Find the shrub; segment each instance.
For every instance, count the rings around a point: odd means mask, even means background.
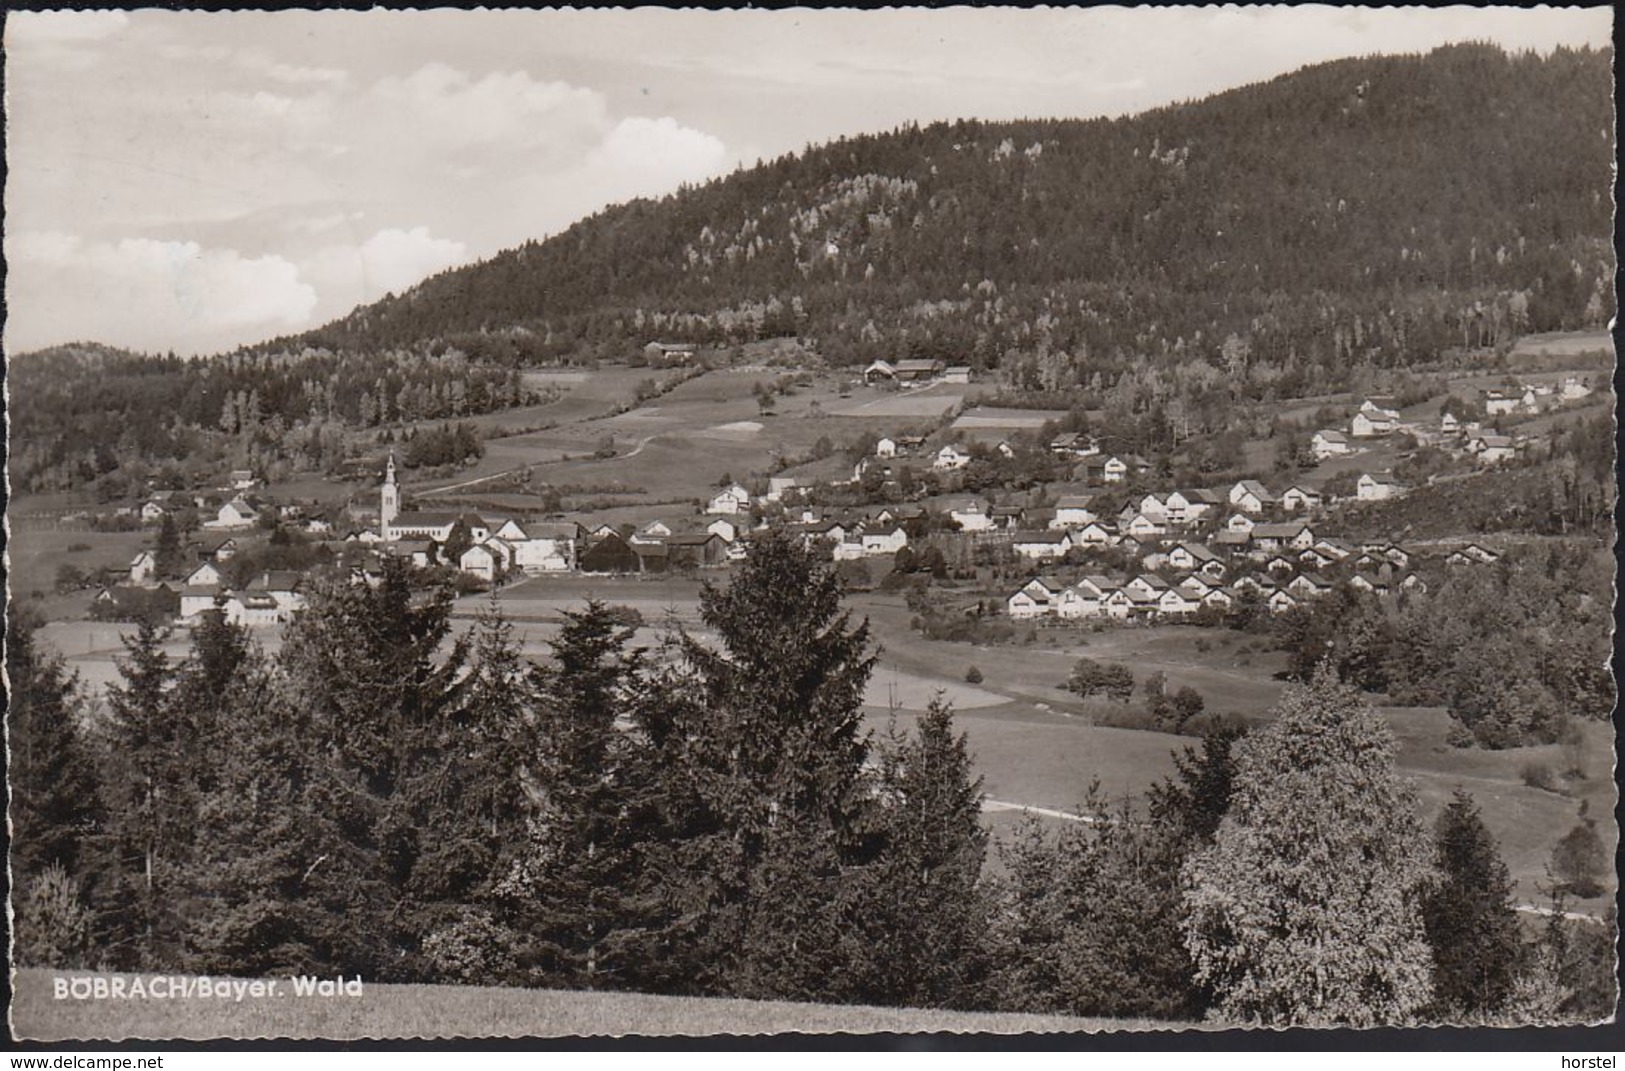
[[[66,551],[69,553],[77,553],[89,551],[91,548],[89,544],[82,542],[75,542],[67,546]]]
[[[964,679],[968,683],[973,685],[982,683],[984,679],[983,675],[977,666],[971,665],[966,670]]]
[[[1552,852],[1551,861],[1552,872],[1563,884],[1566,890],[1579,897],[1588,898],[1601,894],[1602,888],[1600,878],[1605,866],[1604,847],[1592,820],[1584,819],[1560,840]]]
[[[1524,785],[1547,791],[1557,791],[1556,778],[1550,766],[1544,762],[1530,761],[1521,766],[1520,775]]]
[[[1133,675],[1126,667],[1119,665],[1109,665],[1087,658],[1081,658],[1075,665],[1066,687],[1070,690],[1086,698],[1097,694],[1124,702],[1131,696],[1134,685]]]
[[[1200,653],[1208,653],[1212,648],[1212,644],[1206,637],[1200,637],[1194,641],[1195,650]]]
[[[77,885],[60,865],[52,862],[27,888],[27,893],[18,905],[16,924],[16,956],[21,965],[63,969],[88,967],[91,948],[92,914],[80,901]]]

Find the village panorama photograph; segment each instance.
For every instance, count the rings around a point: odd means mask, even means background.
[[[1613,9],[1236,7],[1045,9],[14,12],[6,19],[7,746],[13,1039],[56,1045],[97,1040],[1042,1035],[1385,1027],[1425,1047],[1485,1026],[1598,1037],[1616,1015],[1614,197]]]

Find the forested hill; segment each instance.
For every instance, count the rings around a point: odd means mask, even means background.
[[[1351,363],[1404,364],[1452,345],[1493,343],[1517,332],[1604,323],[1611,312],[1611,52],[1559,50],[1547,57],[1463,44],[1427,54],[1337,61],[1205,99],[1118,120],[941,123],[837,141],[665,197],[610,207],[555,236],[439,276],[276,348],[310,344],[344,351],[451,341],[477,359],[621,357],[654,338],[714,343],[799,333],[837,364],[916,352],[1014,371],[1033,386],[1064,386],[1135,359],[1213,356],[1231,335],[1262,365],[1313,380]]]

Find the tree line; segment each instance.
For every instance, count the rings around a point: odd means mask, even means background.
[[[1510,879],[1470,797],[1458,796],[1429,837],[1382,720],[1328,669],[1288,695],[1265,727],[1211,733],[1138,808],[1090,793],[1083,818],[1054,831],[1029,820],[996,852],[981,821],[982,791],[965,738],[940,698],[912,725],[866,730],[862,703],[878,652],[867,623],[850,619],[835,571],[784,537],[764,536],[727,588],[705,587],[699,608],[711,642],[680,631],[641,645],[624,615],[597,601],[566,615],[545,664],[527,662],[495,607],[469,635],[453,635],[448,592],[391,563],[378,584],[319,585],[271,658],[217,614],[204,615],[178,662],[150,622],[131,636],[104,711],[89,717],[74,682],[14,615],[8,637],[18,955],[24,965],[222,973],[345,972],[375,981],[472,983],[1279,1024],[1586,1018],[1611,999],[1603,928],[1556,920],[1532,941],[1517,925]]]

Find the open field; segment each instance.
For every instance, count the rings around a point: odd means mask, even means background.
[[[1018,409],[980,406],[963,411],[950,426],[956,429],[968,429],[1036,430],[1046,423],[1063,419],[1068,413],[1058,410]]]
[[[881,418],[902,420],[940,417],[949,412],[964,400],[969,391],[967,387],[938,383],[925,388],[893,390],[865,386],[853,389],[851,400],[845,401],[830,410],[835,416]]]
[[[56,573],[61,565],[70,564],[87,573],[103,568],[127,569],[131,560],[153,538],[152,530],[113,533],[76,529],[59,529],[36,524],[13,524],[6,549],[8,582],[14,596],[26,597],[34,591],[47,592],[53,590]]]
[[[1511,350],[1511,357],[1531,356],[1569,358],[1597,354],[1612,354],[1614,347],[1612,337],[1607,331],[1582,331],[1578,332],[1562,332],[1531,335],[1520,338]]]
[[[234,1000],[54,1000],[50,970],[17,971],[11,1010],[12,1031],[21,1039],[39,1041],[156,1039],[263,1038],[353,1040],[384,1038],[656,1036],[932,1032],[1010,1034],[1164,1029],[1177,1024],[1035,1015],[947,1012],[889,1008],[655,996],[632,993],[559,991],[477,987],[364,984],[362,995],[350,997],[297,997],[288,979],[276,979],[276,995]]]

